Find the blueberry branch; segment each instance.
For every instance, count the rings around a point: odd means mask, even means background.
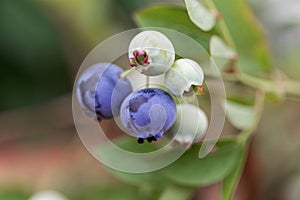
[[[258,90],[262,90],[266,92],[271,92],[279,95],[280,93],[282,96],[282,93],[285,94],[297,96],[300,96],[300,82],[293,80],[289,79],[279,80],[268,80],[256,77],[240,72],[235,74],[223,73],[222,76],[223,80],[236,82],[240,82],[248,86]],[[213,77],[206,76],[208,77],[205,78],[209,79],[213,79]]]
[[[256,77],[243,73],[239,73],[235,75],[236,79],[244,84],[254,88],[263,90],[267,92],[273,92],[277,94],[279,94],[282,92],[293,95],[300,96],[300,83],[296,81],[290,79],[277,81],[275,80],[267,80]]]
[[[120,74],[119,77],[122,79],[126,78],[134,69],[135,68],[130,68],[132,69],[129,69]]]
[[[265,92],[261,90],[257,90],[255,100],[254,109],[255,117],[254,117],[252,122],[250,123],[248,127],[247,127],[243,130],[242,131],[238,137],[238,142],[244,144],[246,144],[249,138],[255,130],[257,127],[262,115],[264,106],[265,98]]]
[[[146,76],[146,88],[149,88],[150,82],[150,77],[148,76]]]

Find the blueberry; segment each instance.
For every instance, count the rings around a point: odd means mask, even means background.
[[[198,140],[204,136],[207,130],[208,126],[208,120],[206,115],[204,111],[198,107],[191,104],[187,104],[183,103],[178,105],[177,117],[175,122],[168,132],[171,133],[167,136],[173,137],[178,142],[184,144],[191,144],[198,141]]]
[[[202,85],[204,80],[204,76],[203,71],[199,64],[193,60],[189,59],[179,59],[174,62],[174,63],[171,69],[166,73],[165,78],[165,85],[172,94],[178,97],[182,97],[185,92],[189,92],[193,90],[198,94],[203,94],[202,89]]]
[[[134,92],[125,99],[122,104],[120,114],[121,120],[123,125],[132,133],[137,136],[139,143],[143,143],[145,138],[149,142],[155,141],[160,138],[161,138],[165,131],[169,129],[176,120],[176,105],[174,101],[171,96],[164,91],[160,89],[156,88],[146,88]]]
[[[130,62],[130,66],[133,67],[143,74],[150,76],[154,76],[159,75],[168,71],[171,67],[174,62],[175,58],[175,51],[173,45],[169,39],[163,34],[157,31],[147,30],[149,31],[144,31],[136,35],[131,41],[129,45],[128,55]]]
[[[86,69],[80,76],[77,82],[76,94],[80,104],[83,108],[89,117],[95,116],[95,112],[98,120],[111,118],[114,116],[119,114],[119,110],[122,102],[132,91],[131,83],[126,79],[120,79],[119,75],[124,71],[121,68],[113,64],[107,63],[98,63]]]

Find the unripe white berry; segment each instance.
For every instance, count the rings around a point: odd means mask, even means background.
[[[188,14],[192,22],[202,30],[204,31],[208,31],[212,29],[215,25],[216,23],[216,19],[221,18],[220,13],[208,9],[198,0],[185,0],[185,2]]]
[[[175,58],[175,53],[173,45],[169,39],[163,34],[157,31],[147,30],[149,31],[144,31],[136,35],[131,41],[129,46],[128,55],[130,61],[130,65],[136,69],[143,74],[150,76],[154,76],[159,75],[168,71],[171,67],[174,62]]]
[[[182,96],[184,92],[188,92],[192,89],[196,90],[197,94],[202,94],[202,86],[204,78],[204,75],[202,69],[199,64],[194,61],[190,59],[180,59],[176,61],[175,62],[170,70],[166,73],[165,80],[165,85],[173,95],[180,97],[182,97]]]
[[[198,107],[195,106],[191,104],[179,104],[177,107],[177,116],[176,120],[174,124],[171,128],[169,132],[170,132],[170,136],[173,136],[176,141],[183,144],[191,144],[198,140],[205,135],[206,132],[208,127],[208,120],[205,113]]]

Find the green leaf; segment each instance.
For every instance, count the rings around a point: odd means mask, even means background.
[[[163,176],[157,171],[146,173],[138,174],[119,172],[121,171],[112,171],[113,176],[114,175],[120,180],[133,185],[140,186],[145,186],[153,188],[163,188],[167,186],[170,182],[171,181],[164,176]]]
[[[253,65],[246,65],[242,62],[239,63],[239,66],[242,71],[254,75],[258,75],[262,73],[262,72],[266,74],[271,72],[271,68],[268,47],[267,43],[265,39],[265,35],[260,25],[256,19],[248,4],[247,4],[245,0],[228,0],[224,1],[220,0],[206,0],[206,3],[212,8],[218,10],[221,14],[223,18],[219,23],[223,30],[228,29],[228,33],[225,33],[224,36],[226,39],[226,34],[230,35],[232,39],[236,49],[239,57],[248,57],[246,58],[253,61]]]
[[[227,100],[227,108],[226,106],[227,112],[227,117],[231,124],[235,127],[239,129],[243,129],[249,126],[250,124],[253,120],[255,116],[254,106],[243,104],[243,103],[230,100]]]
[[[230,200],[233,194],[238,182],[241,175],[244,164],[246,158],[247,148],[247,144],[242,144],[244,145],[240,144],[239,149],[239,158],[237,164],[229,175],[225,177],[222,183],[222,199],[225,200]]]
[[[114,140],[114,142],[115,144],[122,149],[126,151],[138,153],[146,153],[154,151],[158,149],[159,147],[154,144],[155,143],[150,143],[146,142],[141,145],[142,144],[138,144],[137,139],[133,137],[121,137]]]
[[[208,155],[208,156],[202,159],[198,159],[199,144],[193,146],[191,149],[184,153],[184,155],[176,161],[167,167],[163,169],[153,172],[141,174],[133,174],[120,172],[116,171],[111,171],[115,176],[122,181],[134,185],[156,189],[160,189],[170,184],[171,180],[184,185],[196,186],[208,184],[221,180],[230,172],[236,163],[238,157],[237,146],[234,139],[223,139],[217,142],[217,151]],[[130,146],[132,143],[127,139],[120,140],[123,142],[116,143],[124,148],[128,145]]]
[[[152,152],[157,150],[160,143],[150,143],[146,142],[142,145],[138,143],[134,137],[128,137],[124,136],[126,137],[121,137],[111,141],[115,144],[111,144],[110,142],[99,145],[96,152],[97,156],[101,157],[101,161],[112,168],[117,168],[123,171],[130,172],[138,172],[140,168],[146,169],[149,165],[147,161],[144,162],[140,160],[143,156],[143,152],[144,153]],[[137,158],[134,153],[141,154]]]
[[[157,6],[152,6],[139,11],[135,14],[134,18],[137,24],[142,27],[158,27],[170,29],[183,33],[193,38],[199,43],[208,51],[209,43],[210,36],[213,34],[217,34],[214,29],[208,32],[201,31],[196,25],[192,23],[189,17],[185,8],[177,6],[164,6],[161,5]]]
[[[218,142],[218,147],[216,151],[201,159],[200,160],[198,156],[199,150],[199,145],[195,145],[189,150],[180,158],[172,164],[164,169],[162,169],[162,173],[163,173],[174,181],[180,184],[194,186],[198,186],[210,184],[221,180],[229,174],[237,163],[239,156],[239,149],[234,141],[226,142]]]
[[[143,186],[155,188],[161,188],[167,186],[170,182],[170,180],[163,176],[157,171],[146,173],[140,173],[138,174],[121,172],[116,170],[109,169],[114,176],[120,180],[127,183],[138,186]],[[155,146],[154,143],[150,143],[138,144],[135,138],[129,137],[123,137],[113,142],[122,149],[131,152],[140,153],[144,153],[151,152],[157,150],[158,146]],[[110,147],[109,146],[107,150],[107,154],[111,154],[109,152]],[[116,157],[112,156],[111,159],[116,159]],[[102,150],[104,150],[103,147]]]
[[[172,185],[167,188],[166,189],[162,194],[159,199],[160,200],[181,200],[190,199],[194,192],[195,192],[195,188],[184,187],[173,185]]]

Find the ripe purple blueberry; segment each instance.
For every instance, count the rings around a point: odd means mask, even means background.
[[[85,111],[87,115],[91,117],[94,116],[99,120],[112,118],[114,116],[119,114],[119,110],[122,102],[132,91],[131,83],[126,79],[122,79],[118,76],[124,71],[116,65],[108,63],[98,63],[88,68],[82,73],[77,82],[76,93],[79,102]]]
[[[156,88],[146,88],[134,92],[125,99],[122,104],[120,112],[120,115],[122,123],[130,132],[137,136],[139,143],[143,143],[145,139],[149,142],[155,141],[160,138],[161,138],[164,133],[172,126],[176,119],[176,105],[174,101],[171,96],[164,91],[160,89]]]

